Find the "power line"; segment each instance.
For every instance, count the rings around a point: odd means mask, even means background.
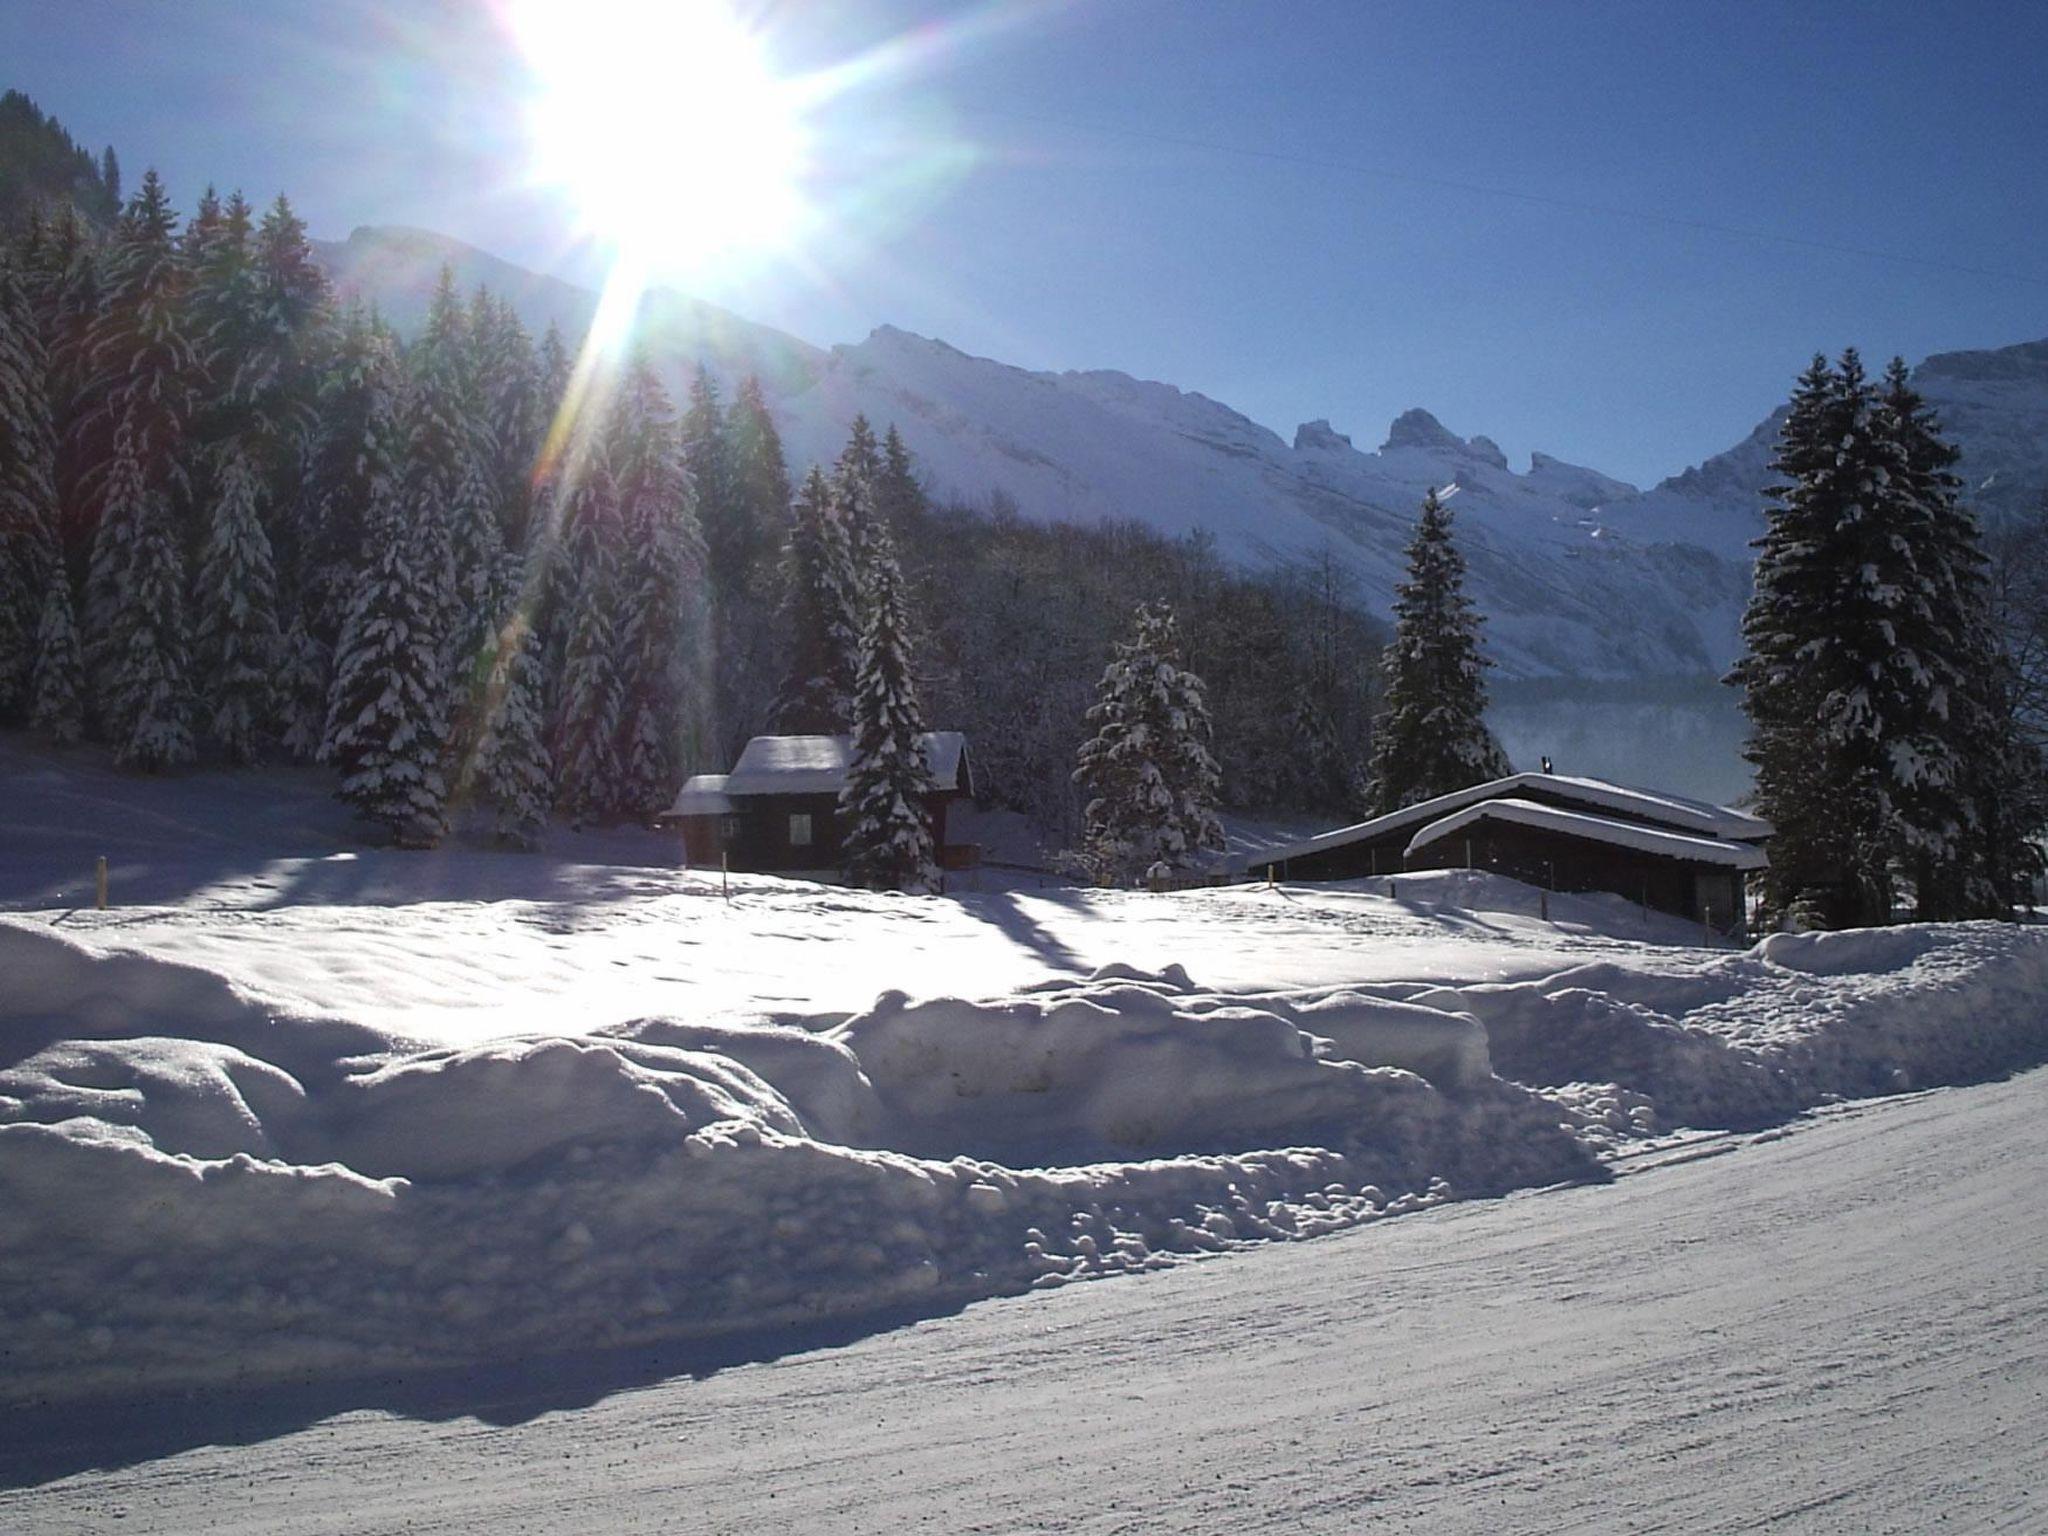
[[[974,107],[972,115],[1007,119],[1077,132],[1124,138],[1193,150],[1289,164],[1520,202],[1526,204],[1850,256],[2047,288],[2048,277],[1973,266],[1962,263],[1631,208],[1568,199],[1411,172],[1397,171],[1311,155],[1239,146],[1138,129],[1072,121],[1033,114]]]

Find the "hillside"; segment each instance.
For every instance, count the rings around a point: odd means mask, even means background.
[[[1218,401],[1113,371],[1027,372],[885,325],[859,344],[823,350],[698,302],[660,291],[650,297],[643,333],[671,380],[679,383],[700,359],[728,383],[750,372],[761,375],[794,463],[832,458],[856,412],[898,426],[935,494],[983,506],[1001,498],[1037,520],[1139,519],[1171,534],[1208,533],[1231,559],[1256,564],[1303,559],[1329,547],[1355,571],[1370,604],[1383,612],[1401,568],[1401,551],[1425,488],[1456,483],[1466,549],[1503,677],[1607,679],[1689,676],[1716,671],[1732,652],[1735,618],[1747,589],[1739,563],[1700,548],[1662,547],[1615,537],[1594,523],[1589,509],[1632,488],[1543,454],[1519,474],[1485,437],[1458,438],[1424,410],[1409,411],[1393,423],[1381,448],[1365,453],[1323,421],[1304,424],[1290,442]],[[373,300],[402,328],[417,319],[442,261],[465,286],[481,282],[509,296],[536,331],[553,320],[573,335],[595,310],[595,296],[439,237],[412,230],[363,230],[321,251],[339,285]]]

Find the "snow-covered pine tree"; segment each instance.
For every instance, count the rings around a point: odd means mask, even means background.
[[[1743,754],[1756,769],[1756,811],[1773,825],[1769,868],[1760,878],[1763,916],[1772,923],[1797,912],[1801,921],[1838,923],[1846,919],[1841,882],[1851,863],[1850,823],[1833,791],[1831,769],[1823,759],[1815,721],[1827,685],[1808,663],[1821,639],[1817,628],[1831,601],[1835,573],[1828,566],[1832,529],[1840,517],[1835,448],[1844,428],[1835,376],[1825,357],[1817,354],[1797,382],[1771,467],[1781,482],[1767,489],[1766,532],[1755,543],[1754,588],[1741,625],[1746,649],[1727,680],[1743,690],[1742,706],[1751,726]]]
[[[883,469],[881,451],[866,415],[857,413],[850,426],[848,442],[836,462],[831,486],[844,523],[854,564],[857,612],[865,614],[865,593],[860,591],[860,581],[867,567],[866,544],[871,524],[877,517],[877,492]]]
[[[854,594],[855,583],[848,532],[833,489],[814,465],[797,494],[783,564],[784,593],[783,630],[789,660],[772,715],[775,730],[788,734],[837,734],[848,729],[860,624]]]
[[[269,542],[257,512],[259,491],[256,468],[236,443],[225,445],[213,477],[213,501],[195,583],[192,648],[205,730],[234,763],[253,763],[273,730],[277,709],[276,689],[283,657],[276,610],[275,578]]]
[[[924,492],[916,477],[908,451],[895,425],[891,423],[884,436],[875,483],[875,505],[878,513],[899,536],[907,521],[925,509]]]
[[[153,168],[121,217],[107,258],[105,293],[86,342],[87,404],[73,425],[82,440],[85,485],[92,491],[106,490],[100,470],[112,463],[112,452],[101,453],[114,435],[126,431],[143,486],[152,492],[178,488],[178,454],[191,418],[198,357],[186,324],[187,270],[176,241],[177,218]]]
[[[321,758],[332,671],[332,650],[314,633],[307,614],[302,609],[294,613],[281,641],[281,665],[276,691],[279,716],[279,745],[294,761],[311,762]]]
[[[1486,659],[1479,646],[1480,618],[1463,589],[1465,563],[1452,538],[1450,513],[1433,488],[1426,495],[1416,531],[1407,548],[1408,579],[1396,587],[1395,634],[1384,655],[1385,697],[1375,728],[1368,795],[1371,814],[1382,814],[1509,773],[1506,756],[1484,722]]]
[[[1210,726],[1203,681],[1186,668],[1178,625],[1170,606],[1160,603],[1139,606],[1131,639],[1119,642],[1086,718],[1096,734],[1081,747],[1073,780],[1088,793],[1079,865],[1101,884],[1127,884],[1142,879],[1156,864],[1175,870],[1191,867],[1200,851],[1222,848],[1222,831],[1216,814],[1221,776],[1209,748]]]
[[[193,438],[209,446],[234,438],[247,439],[251,429],[247,397],[237,382],[262,327],[262,301],[254,258],[252,210],[238,191],[224,206],[209,186],[185,232],[185,257],[190,273],[186,303],[188,329],[195,349]]]
[[[545,683],[541,648],[536,633],[515,620],[497,649],[486,693],[488,702],[484,726],[475,757],[473,782],[481,797],[495,808],[498,838],[519,847],[533,847],[546,822],[553,793],[544,727]]]
[[[579,826],[614,812],[619,806],[620,778],[617,750],[622,703],[614,613],[618,602],[619,512],[616,487],[600,441],[594,441],[580,466],[576,483],[569,490],[562,534],[562,567],[570,591],[559,613],[564,632],[562,669],[552,733],[552,756],[556,772],[557,805]]]
[[[146,486],[134,434],[125,419],[115,434],[115,461],[110,469],[90,575],[93,640],[90,653],[104,728],[119,764],[154,771],[188,762],[193,757],[187,623],[184,600],[186,566],[165,492]]]
[[[545,433],[552,419],[552,406],[544,406],[541,366],[530,338],[512,304],[479,286],[472,298],[468,326],[479,407],[493,429],[495,455],[491,466],[501,515],[501,541],[508,550],[522,547],[531,513],[532,477]]]
[[[358,305],[345,316],[318,394],[318,427],[309,461],[303,501],[311,510],[311,527],[305,534],[296,574],[297,608],[320,649],[331,654],[354,599],[357,574],[379,555],[367,542],[373,509],[399,494],[399,456],[404,440],[399,418],[401,369],[393,344]]]
[[[1926,920],[2009,915],[2016,891],[2038,867],[2039,854],[2029,837],[2040,829],[2039,811],[2024,809],[2043,767],[2013,719],[2009,660],[1996,633],[1982,532],[1975,516],[1959,499],[1960,480],[1952,471],[1960,453],[1946,440],[1937,417],[1912,385],[1903,358],[1889,364],[1873,411],[1872,428],[1887,456],[1875,497],[1894,546],[1902,542],[1920,591],[1897,601],[1896,644],[1913,662],[1906,679],[1919,693],[1906,699],[1906,727],[1894,735],[1887,756],[1904,831],[1899,856],[1915,887],[1916,915]]]
[[[421,566],[416,509],[402,504],[389,487],[381,487],[370,514],[366,551],[372,563],[362,574],[337,647],[322,757],[340,767],[339,796],[362,816],[388,828],[399,847],[427,847],[437,842],[444,829],[445,781],[442,774],[440,697],[442,662],[435,626],[436,592]]]
[[[454,625],[445,637],[445,663],[448,677],[449,743],[458,763],[466,759],[482,729],[485,686],[493,665],[499,626],[509,595],[506,585],[508,566],[502,538],[498,480],[480,455],[471,455],[465,463],[450,512],[451,567],[456,591],[449,610]]]
[[[715,380],[701,363],[692,378],[680,425],[683,459],[691,480],[705,551],[705,576],[713,605],[720,605],[744,591],[743,579],[752,541],[745,514],[736,495],[730,423]]]
[[[672,405],[647,357],[633,358],[614,404],[610,461],[614,465],[624,534],[617,636],[622,700],[618,753],[620,772],[619,807],[630,815],[651,816],[669,808],[680,786],[688,677],[687,625],[692,569],[700,563],[702,553]]]
[[[844,871],[853,883],[872,888],[931,892],[940,882],[926,797],[934,788],[924,749],[925,722],[912,679],[901,575],[887,526],[878,523],[870,538],[865,586],[871,598],[859,646],[848,779],[839,797]]]
[[[84,733],[84,665],[74,621],[69,582],[60,575],[46,588],[36,635],[36,658],[31,683],[29,725],[54,743],[69,744],[78,741]]]
[[[58,447],[56,482],[59,508],[58,536],[68,559],[89,553],[97,500],[86,472],[103,464],[111,443],[111,423],[95,434],[81,424],[91,402],[87,387],[90,376],[89,341],[103,304],[102,254],[97,237],[74,208],[67,205],[50,227],[34,265],[28,269],[30,295],[48,361],[48,388]]]
[[[457,293],[451,268],[443,265],[421,334],[405,354],[412,387],[406,402],[403,470],[407,503],[420,519],[422,573],[435,591],[435,625],[445,646],[450,636],[468,627],[457,569],[453,516],[464,479],[479,459],[491,462],[490,439],[478,420],[468,344],[466,311]]]
[[[48,365],[25,284],[6,260],[0,260],[0,719],[9,719],[28,710],[37,648],[37,627],[46,589],[67,579],[56,541],[55,428],[48,390]]]
[[[728,417],[733,493],[745,533],[744,549],[731,558],[726,592],[711,614],[708,654],[718,658],[712,681],[716,747],[727,761],[737,753],[746,739],[766,728],[778,685],[777,654],[779,649],[776,556],[791,516],[791,483],[781,440],[758,380],[750,377],[739,385]]]

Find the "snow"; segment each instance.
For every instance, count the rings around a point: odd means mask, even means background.
[[[691,777],[684,783],[668,813],[672,816],[697,816],[729,814],[735,809],[735,802],[726,791],[729,776],[717,774],[699,774]]]
[[[747,744],[721,789],[729,797],[763,794],[836,794],[844,787],[852,755],[851,738],[843,735],[754,736]],[[971,788],[971,783],[963,782],[962,766],[966,759],[965,737],[957,731],[930,731],[920,737],[934,785],[941,789]],[[677,807],[670,814],[688,814]]]
[[[90,758],[0,742],[7,859],[0,870],[0,1173],[0,1399],[41,1404],[431,1371],[566,1352],[670,1346],[815,1322],[909,1315],[1341,1230],[1476,1195],[1600,1178],[1642,1151],[1718,1128],[1772,1126],[1828,1100],[1982,1078],[2048,1055],[2048,931],[1981,923],[1771,938],[1747,951],[1697,945],[1698,930],[1615,898],[1551,895],[1471,870],[1329,886],[1236,886],[1170,894],[986,887],[931,899],[742,876],[729,887],[654,861],[680,851],[659,834],[551,834],[543,851],[319,852],[322,775],[280,771],[147,782],[93,772]],[[52,892],[53,872],[91,867],[81,824],[111,856],[115,905],[99,913]]]
[[[1765,868],[1768,861],[1762,849],[1753,846],[1667,832],[1633,823],[1564,810],[1512,797],[1473,804],[1422,827],[1410,840],[1406,852],[1410,855],[1484,821],[1500,821],[1564,834],[1589,841],[1675,859],[1695,861],[1745,871]]]
[[[1302,1244],[1279,1243],[1106,1285],[1073,1285],[879,1330],[783,1329],[723,1350],[646,1351],[435,1380],[412,1378],[215,1404],[100,1405],[15,1423],[0,1450],[0,1525],[27,1536],[122,1528],[368,1536],[423,1530],[533,1533],[925,1530],[1443,1532],[2032,1530],[2041,1526],[2041,1386],[2048,1362],[2041,1269],[2048,1215],[2037,1189],[2048,1071],[2012,1081],[1840,1108],[1759,1137],[1725,1137],[1630,1163],[1617,1183],[1460,1204]]]

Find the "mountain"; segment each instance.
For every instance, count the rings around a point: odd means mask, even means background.
[[[795,468],[836,457],[854,414],[898,427],[935,495],[981,506],[1003,503],[1041,520],[1135,519],[1171,535],[1206,534],[1227,558],[1252,565],[1309,559],[1328,549],[1354,574],[1367,605],[1385,613],[1404,567],[1402,552],[1425,490],[1454,485],[1460,536],[1502,684],[1572,681],[1628,684],[1717,675],[1733,657],[1777,417],[1768,418],[1745,442],[1648,491],[1539,452],[1520,473],[1489,438],[1458,436],[1424,409],[1403,412],[1375,450],[1362,450],[1325,420],[1303,424],[1289,441],[1211,398],[1111,371],[1038,372],[1015,368],[885,325],[858,344],[822,349],[696,300],[657,290],[644,303],[640,335],[678,388],[701,359],[728,387],[748,373],[760,376]],[[1967,468],[2016,505],[2048,479],[2048,344],[1930,358],[1917,377],[1968,447]],[[366,229],[320,251],[339,284],[373,299],[401,330],[416,324],[444,260],[465,287],[483,282],[510,298],[536,333],[552,319],[575,337],[595,313],[596,295],[420,230]]]
[[[1958,469],[1969,503],[1990,522],[2038,516],[2048,484],[2048,339],[1995,349],[1935,354],[1913,369],[1912,378],[1963,453]],[[1693,543],[1732,559],[1745,559],[1748,543],[1763,532],[1764,490],[1774,479],[1768,467],[1787,408],[1781,406],[1764,419],[1743,442],[1639,495],[1603,503],[1595,511],[1604,524],[1632,540]]]

